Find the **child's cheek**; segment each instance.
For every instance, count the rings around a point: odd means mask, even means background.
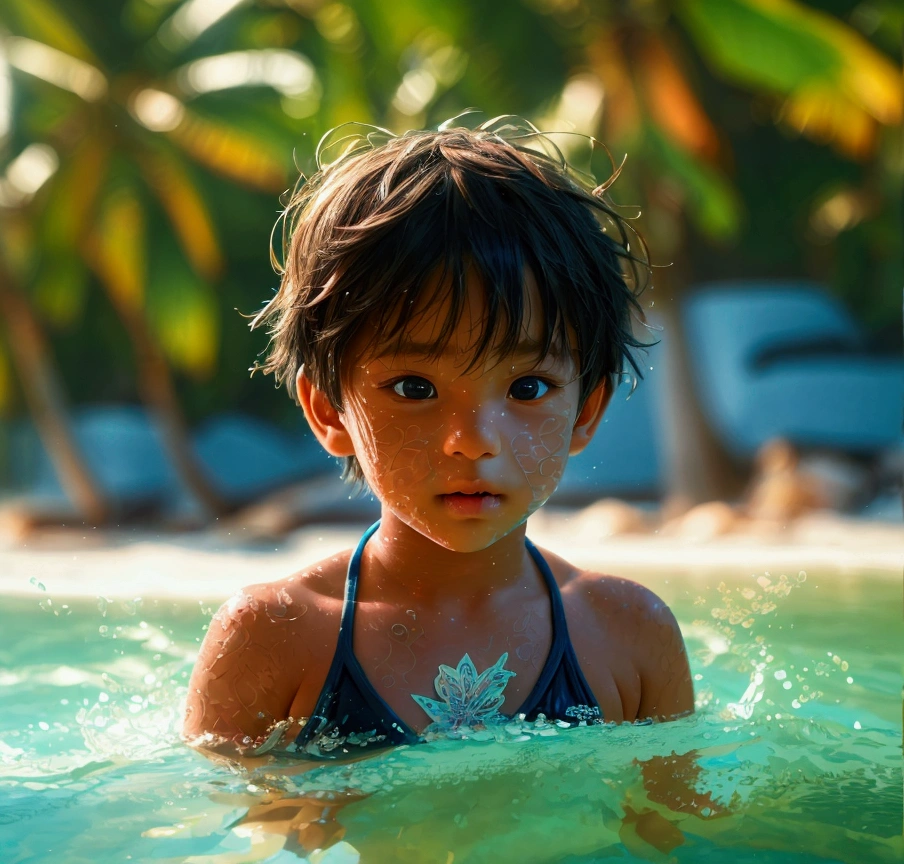
[[[543,419],[536,430],[526,430],[520,433],[513,439],[512,446],[515,458],[531,488],[534,504],[539,506],[554,492],[563,473],[567,457],[567,431],[570,427],[570,417],[566,415],[548,416]]]
[[[434,466],[431,458],[430,441],[435,432],[431,432],[416,424],[402,424],[390,415],[377,419],[369,438],[370,463],[374,475],[373,480],[384,495],[403,494],[434,476]]]
[[[388,425],[384,429],[392,433],[393,445],[384,449],[385,459],[382,466],[384,482],[388,491],[405,491],[428,480],[434,473],[430,452],[430,434],[420,426],[411,424],[403,427]]]
[[[353,438],[355,449],[368,483],[375,493],[382,496],[409,488],[414,484],[424,482],[432,473],[428,447],[428,436],[419,425],[401,421],[392,411],[367,403],[366,398],[350,399],[348,409],[350,423],[348,427]]]

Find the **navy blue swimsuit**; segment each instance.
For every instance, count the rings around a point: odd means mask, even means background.
[[[297,737],[294,748],[297,755],[315,759],[331,759],[358,752],[360,748],[375,748],[417,743],[424,740],[398,717],[373,688],[353,652],[352,646],[355,602],[360,564],[365,544],[379,526],[378,521],[362,537],[349,563],[337,648],[327,678],[312,715]],[[552,644],[544,667],[536,684],[517,714],[530,721],[542,714],[548,719],[577,723],[582,721],[603,722],[600,708],[580,668],[568,634],[560,592],[548,565],[534,545],[525,538],[526,547],[541,573],[549,591],[552,611]]]

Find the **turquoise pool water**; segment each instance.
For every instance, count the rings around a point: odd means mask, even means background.
[[[0,863],[149,861],[201,864],[383,862],[583,862],[644,860],[662,862],[888,862],[902,860],[901,661],[901,583],[887,574],[689,574],[652,585],[674,609],[686,636],[696,680],[698,714],[665,726],[568,729],[512,725],[494,736],[400,748],[360,762],[296,773],[297,763],[283,756],[250,768],[211,761],[181,745],[177,733],[188,674],[214,604],[160,601],[68,601],[35,587],[33,597],[0,598]]]

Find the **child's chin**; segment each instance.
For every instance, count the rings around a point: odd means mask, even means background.
[[[458,522],[438,528],[437,526],[424,526],[416,528],[420,533],[441,547],[450,551],[461,553],[469,553],[478,552],[490,547],[516,529],[523,521],[517,524],[504,526],[483,524],[475,520],[471,522]]]

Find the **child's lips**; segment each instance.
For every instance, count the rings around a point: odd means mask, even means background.
[[[452,514],[466,516],[476,516],[488,514],[497,509],[501,503],[502,495],[485,491],[467,492],[457,491],[438,496],[444,505]]]

